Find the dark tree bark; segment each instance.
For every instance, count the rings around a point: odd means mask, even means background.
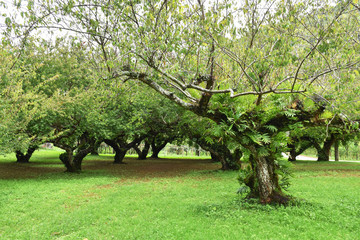
[[[98,150],[100,146],[101,142],[99,141],[94,147],[90,154],[93,155],[98,156],[99,154]]]
[[[38,147],[37,146],[33,146],[28,148],[26,154],[25,154],[20,151],[19,150],[15,152],[16,154],[17,162],[20,163],[29,163],[29,161],[33,153]]]
[[[196,156],[200,156],[200,150],[198,149],[197,148],[195,152]]]
[[[335,161],[339,161],[340,160],[339,151],[339,147],[340,141],[338,140],[336,140],[334,145],[334,149]]]
[[[220,162],[220,161],[216,154],[215,154],[211,152],[210,151],[210,155],[213,162]]]
[[[81,168],[83,159],[92,151],[92,147],[86,147],[88,148],[78,149],[74,156],[74,150],[70,148],[65,150],[67,152],[60,154],[59,158],[64,164],[66,168],[66,172],[79,172],[83,169]]]
[[[120,147],[120,146],[115,140],[111,140],[107,139],[103,141],[105,142],[105,143],[112,147],[115,152],[114,161],[113,163],[116,164],[122,164],[124,163],[123,160],[126,154],[126,152],[131,148],[124,148]]]
[[[329,161],[330,159],[330,154],[331,148],[334,142],[335,142],[335,138],[332,134],[330,137],[331,138],[326,139],[323,145],[323,147],[320,147],[319,144],[315,144],[315,148],[317,149],[318,160],[316,161]]]
[[[91,152],[90,154],[95,156],[99,156],[98,150],[94,148]]]
[[[296,157],[302,153],[313,145],[313,141],[311,141],[309,137],[303,137],[299,138],[292,138],[292,141],[293,143],[288,144],[288,148],[290,149],[289,154],[290,152],[289,156],[288,161],[296,161]]]
[[[117,164],[124,164],[123,159],[124,159],[126,154],[128,150],[126,149],[119,148],[118,150],[115,150],[114,162],[112,163]]]
[[[123,161],[128,150],[129,150],[141,142],[143,138],[136,138],[132,141],[128,143],[125,138],[121,137],[119,137],[115,139],[105,139],[104,142],[113,148],[114,152],[115,150],[114,164],[124,164],[124,162]]]
[[[151,146],[152,152],[151,158],[159,158],[159,156],[158,156],[161,150],[165,148],[165,147],[168,143],[168,141],[167,140],[162,143],[163,144],[156,145],[155,140],[155,139],[151,142]]]
[[[99,155],[98,151],[94,149],[90,154],[95,156],[99,156]]]
[[[75,146],[69,145],[65,143],[62,142],[62,137],[61,137],[53,142],[54,145],[65,150],[65,153],[60,154],[59,159],[62,161],[66,168],[66,172],[80,172],[83,159],[93,150],[95,143],[96,145],[96,140],[93,138],[89,137],[88,133],[84,132],[80,137]]]
[[[132,148],[137,152],[138,156],[138,160],[145,160],[147,156],[150,149],[150,143],[148,141],[144,141],[144,146],[142,150],[141,151],[138,145],[137,145]]]
[[[297,154],[296,152],[296,148],[295,144],[289,144],[287,145],[290,150],[289,153],[288,161],[296,161]]]

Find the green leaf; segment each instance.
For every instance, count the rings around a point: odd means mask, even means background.
[[[7,18],[6,16],[5,23],[8,27],[10,26],[12,21],[11,20],[8,16]]]
[[[266,128],[272,132],[277,132],[278,130],[275,126],[271,125],[266,125],[265,128]]]

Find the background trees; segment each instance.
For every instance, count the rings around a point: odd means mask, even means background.
[[[24,49],[27,56],[23,58],[15,58],[19,50],[13,46],[4,44],[1,49],[1,57],[2,63],[0,72],[1,82],[1,86],[0,107],[2,116],[1,127],[1,150],[4,152],[16,152],[18,162],[28,162],[34,149],[41,141],[41,140],[47,133],[48,128],[39,127],[41,121],[44,113],[42,107],[45,97],[40,94],[34,94],[33,90],[39,86],[31,86],[39,64],[37,56],[29,49]],[[33,60],[28,59],[31,55]],[[22,152],[28,152],[25,154]]]

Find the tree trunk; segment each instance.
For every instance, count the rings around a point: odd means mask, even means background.
[[[93,155],[98,156],[99,154],[99,150],[98,152],[101,142],[98,142],[93,148],[93,149],[90,154]]]
[[[93,149],[96,144],[96,140],[88,136],[90,135],[86,132],[84,132],[77,140],[75,143],[77,145],[70,145],[61,142],[61,138],[57,139],[52,143],[56,146],[61,148],[65,150],[65,153],[60,154],[59,158],[64,164],[66,168],[66,172],[79,172],[81,171],[81,167],[82,161]],[[75,156],[74,154],[74,150],[77,150]]]
[[[154,141],[151,144],[152,153],[151,158],[159,158],[159,156],[158,156],[161,150],[164,149],[168,142],[169,141],[166,141],[163,143],[157,146],[156,145]]]
[[[141,151],[138,146],[135,146],[133,147],[136,152],[137,152],[138,156],[138,160],[145,160],[148,154],[150,147],[150,143],[149,145],[148,141],[145,141],[144,147]]]
[[[289,143],[288,146],[289,150],[290,149],[288,161],[296,161],[296,157],[301,154],[306,150],[312,146],[313,146],[314,142],[313,139],[312,139],[308,137],[295,138],[297,137],[291,139],[293,143]]]
[[[253,169],[252,173],[246,178],[245,184],[249,187],[251,191],[248,197],[255,198],[259,198],[261,203],[266,204],[271,203],[286,204],[290,199],[282,193],[281,188],[279,184],[279,178],[277,172],[276,174],[275,154],[269,150],[270,154],[269,156],[259,156],[256,147],[252,146],[248,148],[251,153],[250,159],[250,163]]]
[[[200,150],[198,149],[197,148],[195,152],[196,156],[200,156]]]
[[[85,157],[90,153],[92,152],[93,148],[94,147],[90,147],[83,149],[79,149],[76,153],[74,157],[74,160],[73,160],[75,168],[80,170],[81,171],[82,162]]]
[[[290,149],[289,154],[289,156],[288,161],[296,161],[297,154],[296,153],[296,148],[295,144],[288,144],[288,148]]]
[[[68,151],[67,149],[65,153],[60,154],[59,159],[62,161],[66,168],[67,169],[66,172],[75,172],[76,170],[77,169],[73,168],[73,163],[72,165],[73,157],[73,151],[69,149]]]
[[[334,149],[335,161],[339,161],[340,160],[339,153],[339,145],[340,141],[338,140],[336,140],[334,145]]]
[[[114,161],[113,163],[116,164],[124,164],[123,160],[126,154],[126,152],[130,149],[120,147],[118,143],[116,141],[112,140],[109,140],[107,139],[103,141],[108,145],[112,147],[115,152]]]
[[[65,151],[67,152],[60,154],[59,158],[62,161],[66,168],[66,172],[77,173],[81,171],[81,166],[82,158],[81,160],[79,156],[75,161],[75,158],[73,154],[73,150],[69,150],[71,149],[67,150]]]
[[[216,151],[217,152],[213,152],[216,158],[221,162],[222,166],[221,170],[236,170],[240,169],[240,159],[242,155],[242,152],[238,149],[235,150],[233,154],[231,153],[229,149],[225,148],[220,148],[222,149],[217,148]]]
[[[95,149],[89,154],[96,156],[100,155],[99,154],[97,149]]]
[[[18,164],[19,163],[29,163],[29,159],[30,159],[33,153],[37,148],[38,147],[29,147],[26,153],[27,154],[24,154],[20,151],[16,151],[16,156]]]
[[[129,150],[121,148],[116,148],[116,149],[114,148],[115,151],[114,162],[112,163],[117,164],[124,164],[123,159],[125,158],[126,152]]]
[[[329,152],[328,152],[324,149],[320,149],[318,152],[318,157],[317,161],[329,161]]]
[[[220,162],[220,161],[216,155],[217,154],[215,154],[211,152],[210,151],[211,158],[213,162]]]
[[[318,152],[318,160],[316,161],[329,161],[330,159],[330,155],[331,147],[333,144],[335,140],[336,139],[332,136],[331,135],[330,139],[326,139],[324,143],[322,148],[317,148]]]
[[[91,152],[92,148],[93,147],[89,147],[87,148],[78,150],[74,156],[74,154],[72,149],[67,149],[65,153],[60,154],[59,158],[64,164],[66,168],[66,172],[80,172],[82,169],[82,162],[85,157]]]

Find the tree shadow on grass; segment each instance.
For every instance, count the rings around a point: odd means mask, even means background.
[[[216,170],[220,168],[219,163],[214,163],[208,159],[165,159],[167,158],[156,159],[138,160],[134,158],[125,158],[125,164],[113,164],[113,157],[109,156],[92,156],[84,160],[82,168],[83,172],[79,174],[68,173],[64,173],[65,169],[64,165],[59,161],[52,160],[48,161],[41,159],[24,164],[13,162],[0,162],[0,179],[28,179],[41,177],[43,176],[47,178],[52,176],[68,178],[71,175],[79,175],[75,177],[78,178],[103,175],[124,178],[143,178],[166,177],[174,177],[183,175],[193,171],[212,170]]]

